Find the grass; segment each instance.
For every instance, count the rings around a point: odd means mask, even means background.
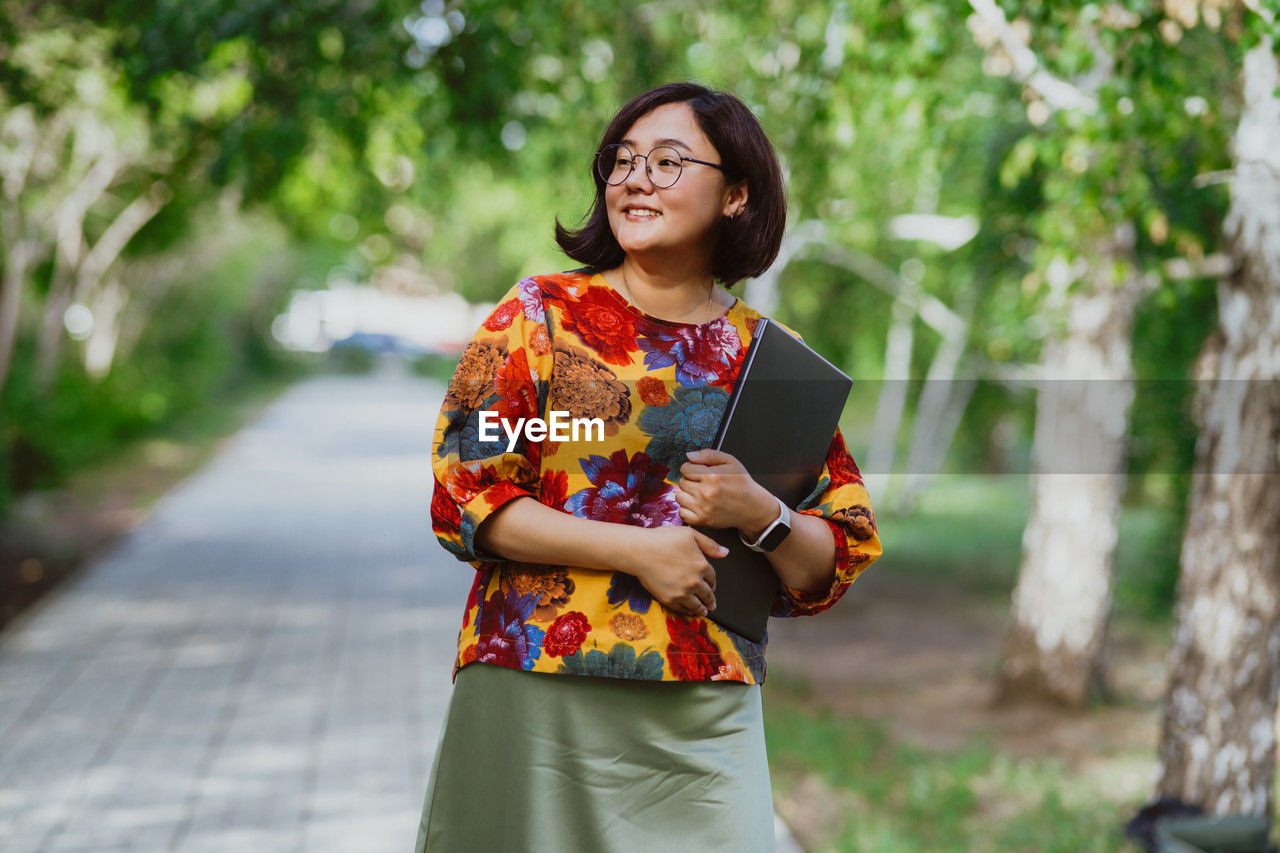
[[[994,597],[1010,594],[1016,581],[1022,554],[1022,534],[1030,508],[1029,481],[1024,477],[941,476],[932,483],[912,514],[898,516],[887,510],[876,514],[885,549],[885,561],[895,570],[919,577],[945,578],[972,593]],[[1169,626],[1175,590],[1180,536],[1176,514],[1160,507],[1122,505],[1113,570],[1116,615],[1128,621],[1135,620],[1163,628]]]
[[[1101,799],[1086,780],[1074,780],[1055,759],[1015,760],[982,741],[945,755],[894,742],[886,726],[873,720],[837,716],[829,710],[809,706],[805,691],[771,679],[764,691],[766,739],[775,795],[784,813],[815,815],[812,822],[792,824],[809,851],[855,851],[859,853],[895,853],[913,851],[1080,853],[1132,852],[1120,830],[1125,818],[1121,806]]]
[[[983,740],[951,753],[923,749],[895,739],[887,721],[838,714],[817,703],[806,684],[773,671],[764,689],[766,738],[777,803],[809,851],[958,851],[1011,851],[1081,853],[1136,850],[1120,831],[1136,804],[1116,802],[1096,775],[1070,772],[1064,762],[1053,757],[1018,758]],[[963,597],[998,605],[1008,602],[1021,563],[1022,533],[1030,506],[1029,481],[1022,477],[950,477],[938,477],[910,515],[894,515],[888,508],[876,516],[886,551],[880,571],[942,581]],[[1145,506],[1126,506],[1121,509],[1119,541],[1115,558],[1115,616],[1126,636],[1166,638],[1171,617],[1178,544],[1177,519],[1168,511]]]

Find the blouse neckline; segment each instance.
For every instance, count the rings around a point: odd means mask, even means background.
[[[743,303],[740,298],[734,295],[734,301],[724,313],[701,323],[691,323],[667,320],[653,316],[643,311],[633,304],[614,288],[602,274],[596,273],[591,278],[592,282],[598,281],[608,294],[623,308],[630,313],[650,322],[669,327],[704,327],[728,319],[730,314],[738,310]]]

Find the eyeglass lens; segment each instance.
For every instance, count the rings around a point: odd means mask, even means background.
[[[626,180],[641,159],[646,162],[650,181],[656,186],[662,188],[670,187],[677,181],[681,174],[683,162],[678,151],[669,147],[656,147],[647,156],[633,154],[626,146],[615,144],[602,148],[597,158],[597,169],[603,180],[610,185],[621,184]]]

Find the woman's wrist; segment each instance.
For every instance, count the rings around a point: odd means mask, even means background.
[[[641,538],[644,534],[645,528],[615,523],[607,523],[611,529],[606,534],[608,546],[606,552],[606,564],[603,568],[632,575],[638,578],[642,576],[645,565],[644,561],[632,559],[642,545]]]
[[[758,485],[752,499],[753,509],[746,523],[738,528],[743,537],[754,542],[774,520],[778,518],[781,512],[778,500],[775,496],[763,487]]]

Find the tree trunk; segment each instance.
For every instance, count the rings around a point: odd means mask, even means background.
[[[56,245],[53,258],[54,262],[37,343],[34,371],[36,391],[42,395],[47,394],[55,376],[60,358],[62,343],[65,336],[64,317],[75,296],[75,277],[88,252],[88,247],[84,233],[84,223],[90,209],[107,190],[123,166],[123,161],[110,152],[99,156],[86,168],[84,163],[73,160],[67,170],[74,173],[85,167],[85,174],[58,204],[52,218],[55,223]]]
[[[905,408],[914,336],[913,326],[915,315],[914,302],[905,288],[895,298],[892,310],[892,322],[886,338],[885,374],[874,417],[865,475],[868,490],[882,495],[892,473],[896,447],[896,441]]]
[[[1036,700],[1080,708],[1095,693],[1105,692],[1106,677],[1103,656],[1112,589],[1111,564],[1116,541],[1129,410],[1134,394],[1130,354],[1133,311],[1138,289],[1136,274],[1119,283],[1111,281],[1111,269],[1122,258],[1131,269],[1132,227],[1120,227],[1087,270],[1088,281],[1066,304],[1067,331],[1048,340],[1044,346],[1033,446],[1032,505],[1023,538],[1023,560],[1013,596],[1013,608],[996,695],[1000,701]]]
[[[1198,362],[1196,414],[1200,429],[1194,476],[1182,546],[1177,618],[1161,727],[1159,792],[1214,812],[1271,815],[1276,746],[1277,676],[1280,665],[1280,269],[1280,100],[1273,96],[1280,74],[1269,38],[1246,54],[1243,75],[1244,105],[1235,141],[1235,163],[1231,207],[1223,230],[1239,266],[1218,285],[1220,325]]]
[[[907,459],[905,484],[895,501],[895,511],[905,514],[913,512],[919,497],[945,460],[947,451],[977,380],[970,378],[960,380],[956,378],[968,341],[968,324],[943,337],[933,358],[919,397]]]
[[[111,278],[97,291],[91,308],[94,319],[93,327],[84,345],[84,364],[86,372],[93,379],[100,380],[110,371],[115,356],[121,325],[121,314],[128,300],[128,294],[117,278]]]

